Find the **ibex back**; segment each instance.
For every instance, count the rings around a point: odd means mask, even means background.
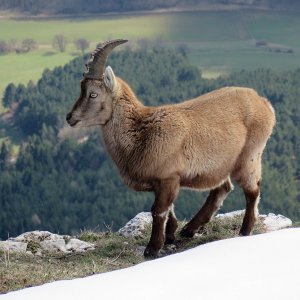
[[[116,40],[103,43],[94,51],[87,65],[88,70],[81,82],[81,94],[67,117],[68,124],[75,127],[101,125],[103,136],[108,152],[117,166],[124,181],[128,186],[138,191],[154,191],[155,199],[152,209],[153,223],[150,241],[145,251],[144,256],[157,256],[164,243],[173,243],[178,222],[174,213],[173,204],[181,187],[210,191],[208,198],[200,210],[182,230],[181,235],[185,237],[191,237],[211,219],[233,187],[231,183],[231,178],[243,189],[246,200],[246,208],[240,235],[250,235],[258,215],[258,206],[260,191],[262,154],[275,123],[275,115],[271,104],[251,89],[238,87],[226,87],[178,104],[155,107],[147,107],[142,104],[124,81],[116,77],[110,67],[104,68],[108,54],[112,49],[127,40]]]

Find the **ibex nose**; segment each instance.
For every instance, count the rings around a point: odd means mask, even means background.
[[[66,115],[66,121],[69,121],[71,119],[72,115],[73,114],[69,113]]]

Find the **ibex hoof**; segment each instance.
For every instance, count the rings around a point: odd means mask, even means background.
[[[187,228],[183,228],[180,232],[181,237],[190,238],[192,238],[194,236],[194,232],[189,231]]]
[[[173,244],[175,240],[175,236],[174,235],[172,236],[166,236],[166,239],[164,244],[167,245]]]
[[[147,246],[144,252],[144,257],[147,258],[157,258],[159,253],[159,250],[151,248],[152,247]]]
[[[239,236],[247,236],[251,235],[251,231],[247,230],[245,230],[241,229],[239,233]]]

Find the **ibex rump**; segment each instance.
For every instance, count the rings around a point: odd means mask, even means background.
[[[128,186],[138,191],[154,191],[155,201],[152,207],[153,224],[150,241],[145,251],[144,256],[157,256],[164,243],[173,243],[177,226],[177,222],[172,205],[181,187],[210,191],[208,198],[200,210],[181,232],[182,236],[191,237],[204,225],[209,221],[232,189],[230,178],[234,179],[243,190],[246,198],[246,209],[240,235],[250,235],[257,218],[261,176],[261,156],[275,123],[275,115],[271,104],[251,89],[236,87],[223,88],[178,104],[155,107],[146,107],[136,97],[128,85],[121,78],[116,78],[111,68],[107,67],[104,72],[105,60],[112,49],[127,40],[115,40],[103,43],[93,52],[91,60],[87,64],[88,70],[81,83],[81,94],[67,117],[68,124],[75,127],[101,125],[104,141],[110,155],[117,166],[124,181]]]

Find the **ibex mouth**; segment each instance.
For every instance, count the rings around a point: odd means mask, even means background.
[[[69,119],[68,124],[72,127],[76,126],[79,122],[82,122],[79,120],[70,120]]]
[[[79,120],[75,120],[77,119],[72,118],[72,113],[68,113],[66,117],[66,120],[69,125],[73,127],[81,121]]]

